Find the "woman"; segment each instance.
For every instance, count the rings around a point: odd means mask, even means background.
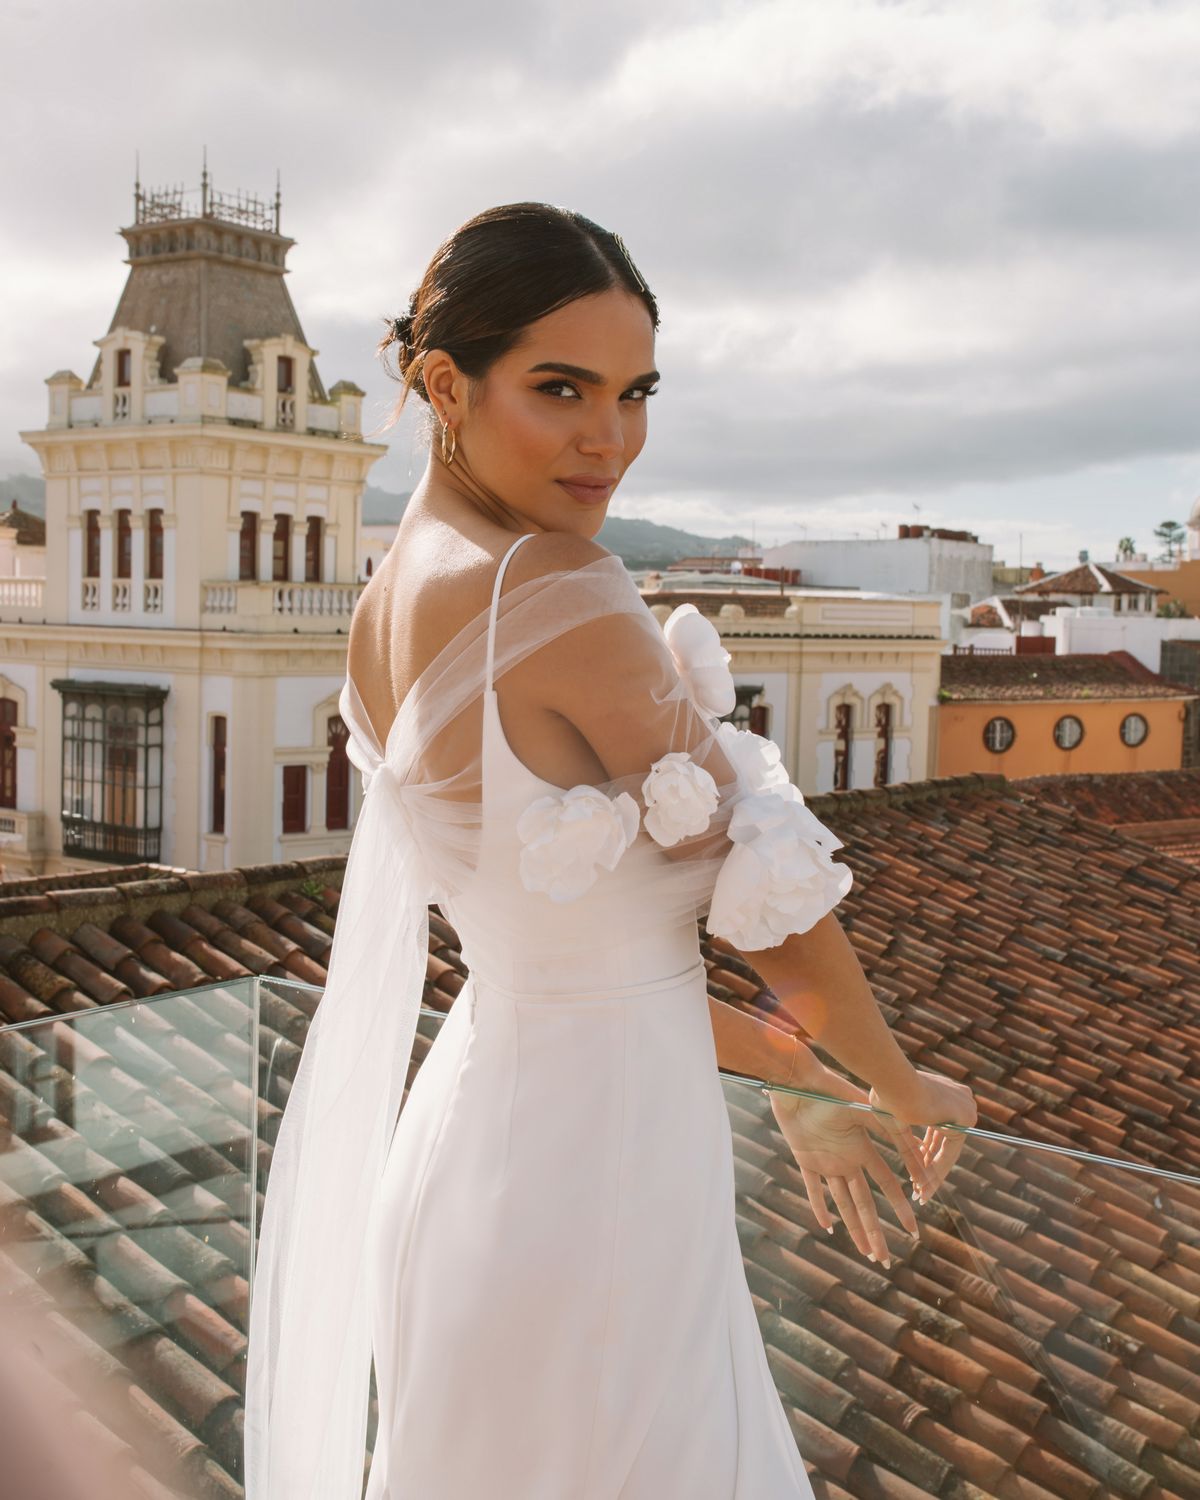
[[[870,1173],[911,1232],[914,1214],[866,1131],[868,1121],[895,1143],[916,1187],[928,1196],[951,1165],[962,1139],[932,1126],[975,1122],[973,1099],[961,1084],[912,1069],[889,1032],[832,910],[851,884],[836,838],[810,814],[769,742],[732,726],[733,685],[716,630],[688,605],[659,626],[619,560],[594,541],[614,490],[646,441],[658,308],[619,237],[573,212],[530,202],[495,208],[467,222],[442,246],[382,345],[433,417],[430,459],[389,552],[356,606],[341,706],[366,791],[347,865],[328,980],[282,1122],[267,1193],[252,1312],[247,1403],[247,1492],[251,1500],[357,1500],[362,1473],[369,1359],[374,1355],[380,1414],[366,1500],[652,1500],[772,1500],[813,1494],[767,1366],[735,1235],[731,1134],[717,1067],[878,1107],[889,1119],[774,1091],[774,1113],[797,1158],[818,1223],[833,1230],[826,1189],[863,1254],[888,1254],[865,1174]],[[815,1039],[872,1087],[866,1093],[824,1068],[798,1038],[708,1000],[696,917],[740,947]],[[428,902],[456,927],[469,976],[425,1060],[396,1123],[426,966]]]

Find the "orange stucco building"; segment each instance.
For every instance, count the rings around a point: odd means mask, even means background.
[[[1191,616],[1200,617],[1200,558],[1181,559],[1174,567],[1150,569],[1122,563],[1121,572],[1129,578],[1155,587],[1163,591],[1159,598],[1159,604],[1174,600],[1182,604]]]
[[[1052,774],[1178,770],[1184,762],[1185,712],[1198,695],[1149,671],[1129,653],[1119,652],[1055,656],[967,654],[944,656],[938,705],[935,760],[937,776],[997,771],[1011,778]]]

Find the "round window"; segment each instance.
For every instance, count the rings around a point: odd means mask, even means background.
[[[1005,752],[1013,743],[1015,738],[1015,729],[1011,721],[1003,717],[996,717],[989,720],[985,726],[983,736],[985,747],[995,753]]]
[[[1054,729],[1054,739],[1057,746],[1062,749],[1069,750],[1077,746],[1083,738],[1084,729],[1081,721],[1073,715],[1063,715],[1056,723]]]
[[[1148,734],[1148,724],[1145,718],[1137,713],[1130,713],[1121,721],[1120,734],[1123,743],[1129,746],[1137,746],[1143,743]]]

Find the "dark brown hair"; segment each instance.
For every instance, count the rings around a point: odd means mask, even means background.
[[[376,348],[390,374],[404,385],[391,421],[397,417],[411,391],[429,402],[421,372],[426,352],[437,347],[446,351],[470,379],[481,379],[493,363],[517,345],[526,326],[578,298],[620,286],[643,300],[655,329],[659,327],[658,305],[615,234],[576,212],[540,202],[523,202],[490,208],[462,224],[435,252],[405,314],[388,320],[388,330]],[[388,364],[387,350],[395,349],[395,371]]]

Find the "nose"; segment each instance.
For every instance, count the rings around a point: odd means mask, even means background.
[[[581,454],[593,455],[607,461],[621,456],[625,448],[625,434],[620,412],[616,406],[601,402],[589,414],[590,418],[586,430],[579,438],[578,447]]]

